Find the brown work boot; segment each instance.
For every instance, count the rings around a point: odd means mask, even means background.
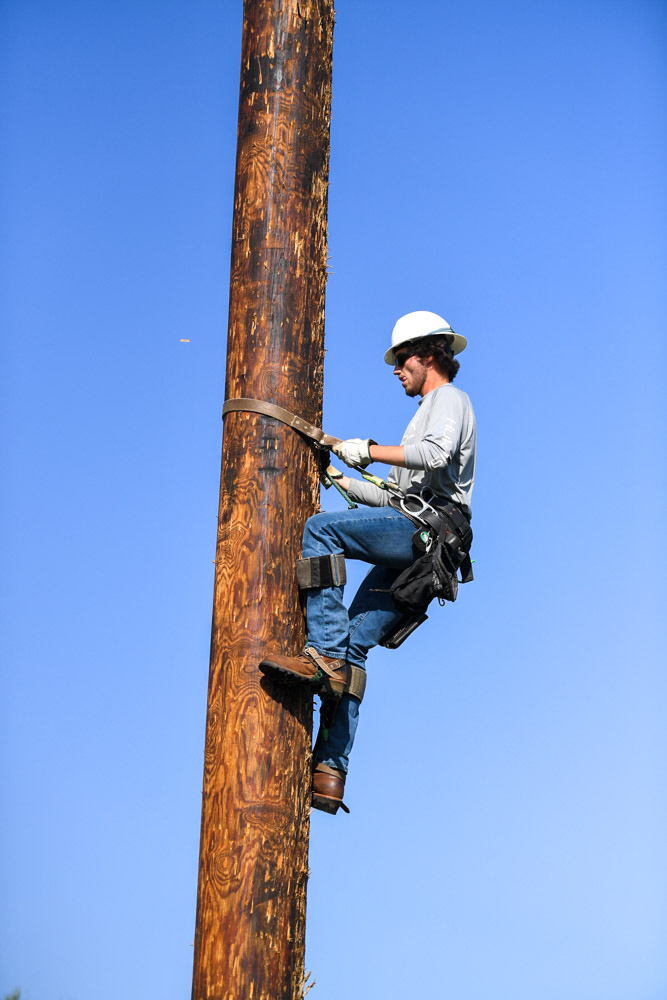
[[[338,698],[350,687],[346,660],[321,655],[312,647],[307,647],[300,656],[292,657],[277,653],[268,654],[259,664],[259,669],[265,674],[285,683],[304,683],[309,685],[313,691],[326,692]]]
[[[312,807],[333,814],[337,813],[338,808],[342,808],[345,812],[349,813],[349,808],[343,803],[343,795],[346,775],[343,771],[318,762],[314,769],[312,784]]]

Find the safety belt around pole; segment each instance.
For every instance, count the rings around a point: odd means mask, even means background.
[[[236,398],[226,400],[223,405],[222,414],[223,418],[228,412],[252,412],[271,417],[291,427],[309,439],[320,449],[327,451],[342,440],[327,434],[321,429],[311,424],[299,416],[275,404],[251,398]]]
[[[321,452],[320,465],[321,481],[327,490],[332,485],[347,503],[349,509],[356,509],[357,505],[337,481],[327,470],[329,449],[342,440],[327,434],[322,429],[311,424],[299,416],[275,404],[250,398],[237,398],[225,401],[223,405],[222,416],[230,412],[253,412],[271,417],[291,427],[304,437]]]

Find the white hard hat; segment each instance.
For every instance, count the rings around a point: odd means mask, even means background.
[[[452,353],[457,354],[464,350],[467,344],[467,340],[454,332],[450,325],[439,315],[429,311],[415,311],[405,315],[396,322],[392,332],[390,349],[385,353],[384,360],[389,365],[395,365],[395,350],[403,344],[425,337],[440,334],[450,335]]]

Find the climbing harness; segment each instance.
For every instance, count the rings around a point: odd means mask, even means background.
[[[472,568],[468,552],[472,538],[472,531],[467,521],[454,506],[450,505],[440,510],[438,529],[432,526],[424,541],[424,532],[418,530],[413,537],[413,543],[425,553],[420,556],[394,580],[390,590],[392,601],[397,609],[409,615],[423,614],[432,600],[436,597],[442,605],[447,601],[456,601],[459,581],[457,573],[461,570],[461,582],[469,582],[472,578]]]
[[[444,599],[452,601],[456,600],[458,585],[457,575],[460,571],[460,583],[466,583],[473,580],[472,562],[469,553],[473,538],[470,520],[454,502],[443,504],[435,502],[438,498],[431,494],[431,502],[427,501],[425,495],[408,493],[397,500],[390,500],[390,504],[404,513],[419,528],[413,537],[414,546],[433,559],[434,569],[443,581]],[[447,575],[453,579],[448,593]]]

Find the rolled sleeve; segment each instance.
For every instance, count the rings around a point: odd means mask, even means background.
[[[404,445],[404,457],[406,468],[414,470],[426,470],[430,471],[447,466],[458,447],[459,427],[454,419],[448,418],[438,434],[430,434],[417,443]]]

